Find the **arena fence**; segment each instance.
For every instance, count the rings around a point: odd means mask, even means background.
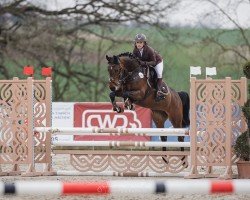
[[[191,122],[189,134],[190,138],[190,143],[152,142],[144,142],[140,143],[132,142],[110,142],[94,141],[67,143],[54,143],[54,145],[61,146],[75,146],[80,144],[84,146],[119,146],[127,147],[129,150],[117,150],[112,149],[103,151],[95,150],[56,150],[52,152],[58,154],[62,153],[70,156],[70,162],[77,171],[82,172],[98,172],[102,173],[111,167],[115,174],[147,174],[149,169],[156,174],[172,173],[176,174],[185,171],[188,165],[188,155],[190,155],[191,161],[191,171],[187,178],[212,177],[220,176],[212,171],[214,166],[226,166],[225,173],[220,177],[225,178],[232,178],[232,165],[237,160],[232,147],[237,137],[246,127],[241,112],[241,107],[246,100],[246,77],[239,80],[232,80],[228,78],[221,80],[215,80],[211,79],[199,80],[191,77],[191,86],[190,91],[191,105],[190,114]],[[84,134],[88,131],[95,134],[153,134],[158,135],[170,134],[170,131],[174,135],[187,135],[187,129],[177,130],[159,129],[152,129],[148,131],[140,129],[114,129],[107,131],[100,129],[88,129],[84,130],[77,128],[60,131],[61,128],[55,128],[51,127],[51,111],[52,101],[51,78],[49,77],[44,80],[33,80],[31,77],[26,80],[19,80],[16,78],[10,81],[0,81],[0,104],[1,134],[0,143],[1,147],[0,164],[13,164],[13,170],[6,172],[0,171],[0,175],[12,175],[21,174],[19,164],[27,164],[28,168],[26,172],[22,172],[22,176],[52,175],[56,173],[52,170],[51,157],[52,153],[51,144],[51,135],[56,133],[65,134]],[[147,148],[155,146],[164,147],[168,146],[173,147],[187,147],[191,151],[149,151]],[[43,163],[47,165],[43,172],[37,172],[35,169],[35,163]],[[199,165],[207,168],[205,175],[198,172]],[[131,147],[136,147],[134,146],[147,147],[138,151],[131,151]]]

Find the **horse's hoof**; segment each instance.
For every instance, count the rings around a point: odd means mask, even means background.
[[[118,112],[116,113],[123,113],[124,111],[124,109],[120,107],[118,107],[116,111]]]
[[[184,165],[185,168],[188,168],[188,166],[189,168],[188,163],[185,162]]]
[[[132,105],[127,106],[127,109],[131,110],[135,110],[134,105],[130,104]]]

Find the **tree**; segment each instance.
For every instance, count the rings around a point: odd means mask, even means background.
[[[112,27],[124,23],[135,23],[151,25],[158,25],[166,12],[178,4],[178,1],[170,0],[166,2],[162,0],[128,1],[130,0],[89,0],[85,1],[77,0],[70,6],[56,9],[52,9],[49,4],[39,3],[39,1],[17,0],[6,0],[0,2],[0,70],[2,79],[8,79],[14,76],[20,76],[23,65],[32,64],[37,72],[43,66],[52,66],[54,73],[53,79],[54,101],[82,101],[99,100],[97,94],[103,93],[107,83],[107,79],[101,71],[101,65],[105,65],[104,60],[106,50],[121,42],[121,38],[115,38],[106,33],[112,32]],[[92,47],[86,46],[89,40],[98,45],[99,41],[99,50],[94,54],[88,49]],[[100,48],[104,48],[100,41],[110,44],[102,51]],[[93,93],[94,84],[95,88]]]
[[[205,0],[209,3],[216,9],[213,13],[207,15],[206,17],[210,17],[217,15],[221,19],[225,21],[225,23],[231,24],[232,28],[228,29],[222,28],[213,34],[208,31],[208,35],[206,39],[206,43],[215,44],[221,50],[217,54],[217,61],[223,60],[222,65],[226,66],[230,66],[236,69],[235,73],[240,74],[241,70],[241,66],[245,63],[250,59],[250,34],[249,30],[244,25],[239,22],[238,17],[237,9],[239,6],[250,5],[250,2],[245,0],[232,1],[228,2],[227,7],[220,5],[218,1],[212,0]],[[226,37],[230,38],[234,41],[238,41],[241,45],[233,45],[231,46],[225,45],[224,41]],[[216,27],[219,28],[221,27]]]

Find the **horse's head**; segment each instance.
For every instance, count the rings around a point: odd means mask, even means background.
[[[138,59],[131,53],[123,53],[116,56],[110,57],[106,55],[106,58],[108,62],[108,72],[110,77],[109,80],[109,86],[112,91],[116,91],[116,90],[120,89],[121,84],[120,80],[122,76],[127,74],[127,72],[131,72],[138,68],[140,65]]]
[[[121,65],[120,67],[119,57],[117,56],[110,57],[106,55],[106,58],[108,62],[108,66],[109,80],[109,86],[112,91],[113,91],[117,90],[120,86],[120,81],[119,83],[120,77],[122,70]]]

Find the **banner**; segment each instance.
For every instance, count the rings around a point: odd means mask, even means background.
[[[88,127],[111,128],[117,128],[121,127],[126,128],[151,128],[152,125],[151,110],[137,106],[135,106],[135,111],[125,110],[124,113],[117,113],[112,110],[112,106],[110,102],[99,103],[95,103],[89,102],[87,103],[75,103],[74,108],[74,127]],[[119,140],[146,141],[150,140],[150,137],[144,136],[133,136],[135,135],[127,136],[91,136],[91,132],[89,136],[75,136],[73,140]]]
[[[190,76],[193,75],[201,75],[201,67],[200,66],[194,67],[195,66],[190,66]]]
[[[206,76],[212,76],[217,75],[216,67],[206,67]]]
[[[68,102],[53,102],[52,105],[52,126],[55,127],[73,127],[73,118],[74,114],[73,113],[74,103]],[[52,138],[53,141],[73,141],[73,136],[71,135],[53,135]]]

